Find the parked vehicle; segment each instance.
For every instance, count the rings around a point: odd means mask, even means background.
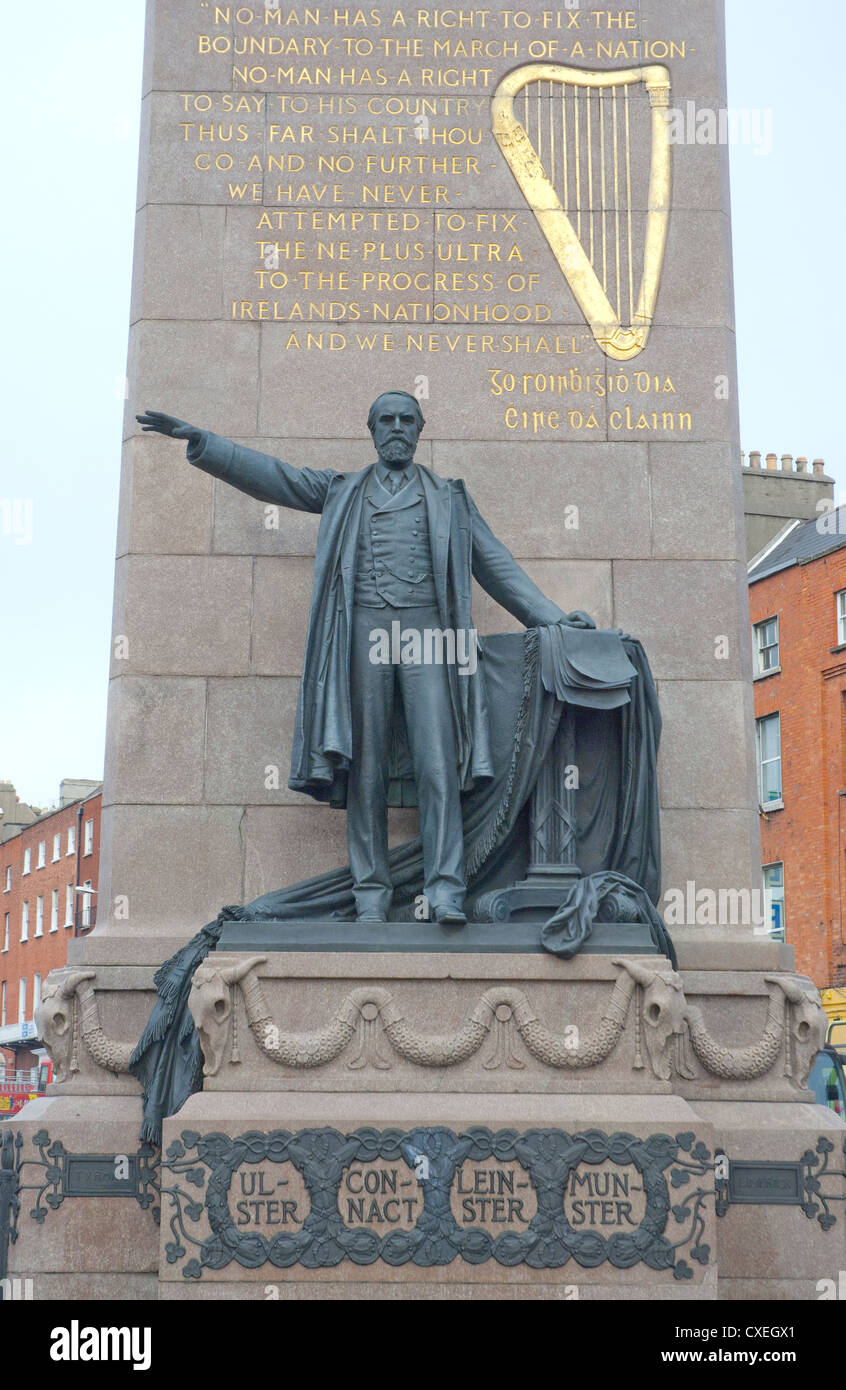
[[[846,1120],[846,1078],[841,1057],[836,1048],[827,1044],[818,1054],[807,1083],[814,1093],[817,1103],[831,1108],[842,1119]]]
[[[836,1048],[842,1060],[846,1063],[846,990],[833,988],[821,991],[821,1000],[829,1021],[828,1025],[826,1043]]]
[[[828,1028],[826,1041],[827,1045],[834,1047],[839,1054],[842,1061],[846,1062],[846,1018],[834,1020],[830,1023]]]

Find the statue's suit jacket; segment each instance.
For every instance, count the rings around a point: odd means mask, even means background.
[[[374,464],[355,474],[296,467],[207,432],[187,453],[190,462],[260,501],[322,514],[315,558],[313,593],[295,727],[289,787],[337,805],[346,804],[346,774],[352,753],[352,731],[349,660],[357,544],[366,484]],[[460,479],[443,479],[417,463],[427,509],[438,608],[443,629],[472,630],[471,576],[501,605],[527,627],[558,623],[567,615],[543,595],[485,523]],[[484,680],[484,655],[481,651],[474,675],[459,675],[455,665],[448,667],[462,790],[471,787],[476,779],[493,775]]]

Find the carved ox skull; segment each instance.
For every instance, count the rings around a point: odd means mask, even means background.
[[[94,977],[95,971],[73,971],[59,970],[51,972],[45,983],[41,1000],[35,1012],[35,1020],[38,1032],[53,1062],[55,1080],[60,1082],[68,1080],[76,1068],[73,1064],[73,1047],[75,1028],[76,991],[79,984]]]
[[[765,976],[767,983],[777,983],[790,1003],[789,1032],[792,1046],[795,1080],[801,1085],[805,1084],[814,1061],[825,1040],[828,1021],[817,990],[809,978],[793,975]]]
[[[254,965],[256,961],[252,958],[236,965],[223,965],[217,962],[203,962],[194,974],[188,1003],[199,1037],[204,1059],[204,1075],[216,1075],[223,1061],[233,1009],[231,987],[243,978]]]
[[[687,1004],[680,975],[668,967],[657,970],[627,958],[616,962],[624,967],[643,991],[641,1015],[645,1040],[653,1071],[658,1078],[668,1081],[672,1072],[673,1054],[675,1051],[678,1069],[685,1075],[689,1072],[680,1047],[685,1035]]]

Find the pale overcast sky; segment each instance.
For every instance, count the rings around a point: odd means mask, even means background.
[[[102,777],[108,657],[136,179],[144,4],[139,0],[82,0],[74,6],[7,7],[3,17],[2,141],[5,190],[0,263],[5,330],[2,343],[3,439],[0,502],[21,499],[11,529],[27,534],[31,498],[32,541],[21,545],[0,512],[3,677],[0,692],[0,779],[12,779],[22,799],[42,806],[55,801],[61,777]],[[732,189],[743,448],[824,457],[840,489],[846,482],[840,426],[839,334],[843,317],[841,254],[844,195],[842,64],[845,0],[818,0],[810,9],[787,0],[728,0],[729,105],[773,112],[773,149],[767,156],[741,145],[732,149]]]

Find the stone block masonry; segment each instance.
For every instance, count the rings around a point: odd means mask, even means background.
[[[683,881],[671,854],[669,887],[750,888],[757,870],[750,711],[741,686],[747,675],[726,148],[718,143],[671,143],[667,225],[657,222],[650,176],[668,151],[660,112],[725,105],[722,17],[718,1],[552,9],[200,5],[151,0],[149,9],[115,625],[105,790],[102,931],[189,935],[225,902],[245,901],[256,883],[274,887],[314,863],[315,809],[285,786],[291,709],[308,604],[316,519],[245,499],[184,465],[179,446],[138,434],[134,413],[154,406],[302,466],[359,470],[372,459],[364,421],[371,399],[389,385],[415,392],[427,419],[419,460],[441,474],[465,476],[482,512],[537,581],[566,609],[580,608],[643,639],[670,707],[684,706],[695,728],[694,687],[702,683],[701,718],[715,727],[714,711],[732,707],[732,770],[710,776],[702,797],[671,748],[661,770],[661,799],[671,840],[690,816],[707,817],[707,833],[685,836]],[[659,281],[647,345],[625,361],[605,353],[556,237],[537,217],[502,133],[492,130],[492,100],[503,76],[528,64],[553,65],[516,95],[512,112],[569,221],[611,314],[628,330],[644,276]],[[209,830],[216,846],[209,872],[187,886],[182,855],[148,848],[169,845],[179,824],[195,846]],[[285,822],[285,846],[244,831],[272,807]],[[512,626],[510,617],[482,598],[475,619],[481,632]],[[587,86],[552,80],[560,68],[593,74]],[[647,267],[647,245],[664,228],[666,252]],[[327,808],[325,843],[342,839]],[[128,919],[108,911],[118,897],[129,900]],[[645,63],[651,85],[625,78]]]

